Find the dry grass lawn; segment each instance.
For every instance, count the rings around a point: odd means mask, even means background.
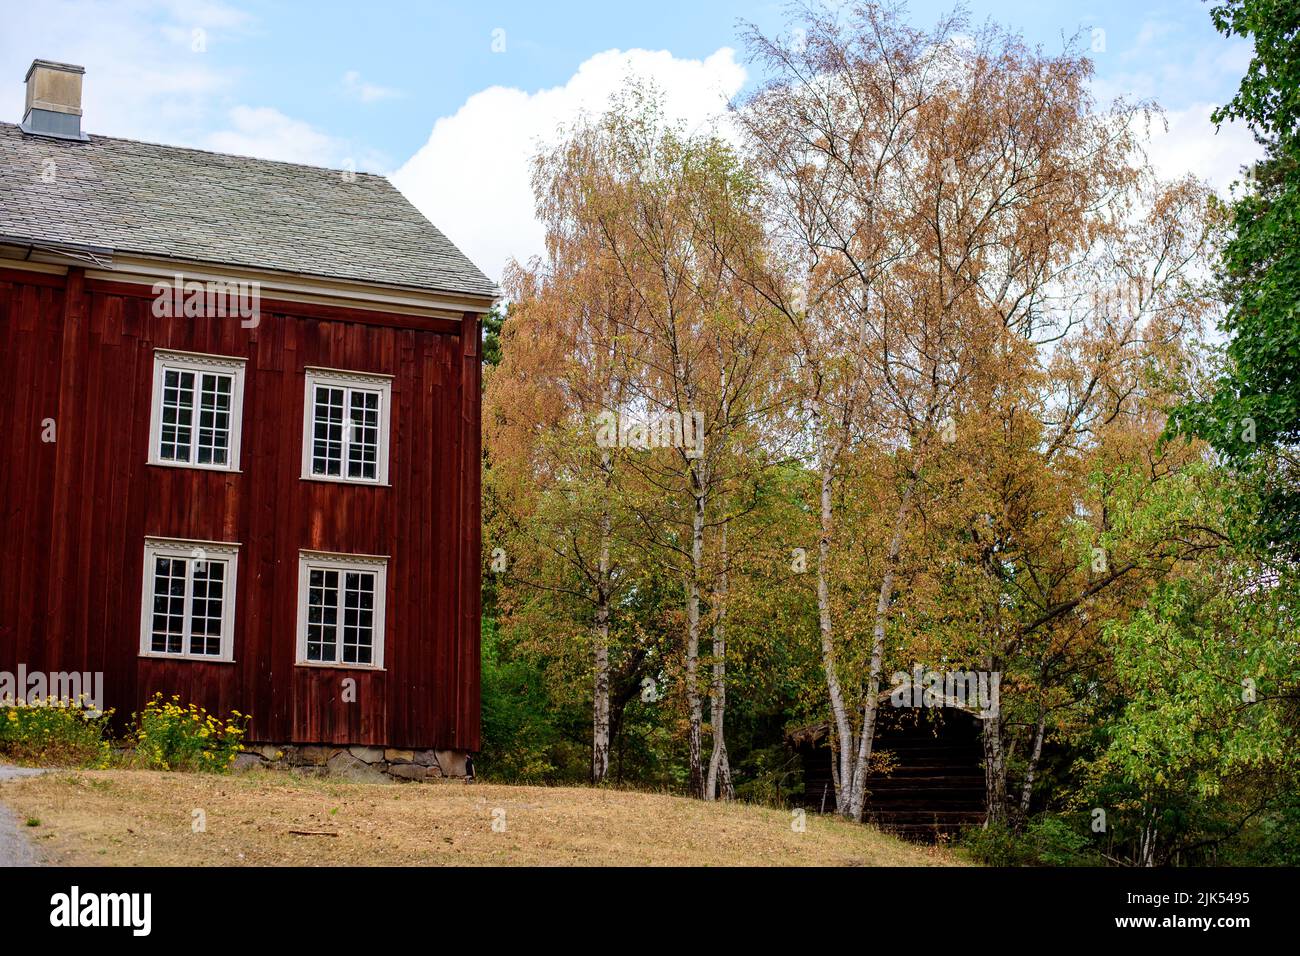
[[[57,772],[0,785],[0,797],[20,820],[40,820],[24,830],[44,862],[56,865],[718,865],[953,865],[962,862],[946,850],[911,845],[865,827],[809,814],[805,832],[793,832],[790,813],[752,806],[709,804],[669,795],[610,790],[450,784],[374,784],[304,778],[266,771],[221,776],[135,771]],[[195,810],[203,810],[206,832],[194,832]]]

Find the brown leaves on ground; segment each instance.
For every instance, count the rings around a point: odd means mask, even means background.
[[[805,833],[792,830],[790,812],[737,804],[709,804],[675,796],[611,790],[458,784],[426,785],[372,784],[301,778],[282,773],[258,772],[226,776],[133,771],[55,772],[2,786],[0,795],[19,817],[39,816],[40,826],[27,831],[43,861],[53,865],[693,865],[956,865],[959,861],[946,850],[911,845],[862,826],[808,814]],[[204,832],[193,832],[197,810],[203,811]]]

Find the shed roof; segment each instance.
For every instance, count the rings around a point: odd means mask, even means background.
[[[0,123],[0,240],[54,246],[93,247],[119,252],[475,296],[496,296],[497,287],[384,177],[95,135],[82,143],[26,135],[14,124]]]

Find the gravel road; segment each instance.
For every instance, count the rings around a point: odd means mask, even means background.
[[[23,866],[38,866],[36,857],[24,832],[25,826],[12,812],[0,802],[0,867]],[[0,763],[0,784],[13,779],[40,774],[43,770],[17,767]]]

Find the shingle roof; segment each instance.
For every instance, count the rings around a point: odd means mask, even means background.
[[[498,289],[384,177],[363,173],[344,175],[340,171],[93,135],[86,144],[24,135],[16,124],[0,123],[0,235],[31,242],[99,246],[115,251],[480,296],[494,296]]]

